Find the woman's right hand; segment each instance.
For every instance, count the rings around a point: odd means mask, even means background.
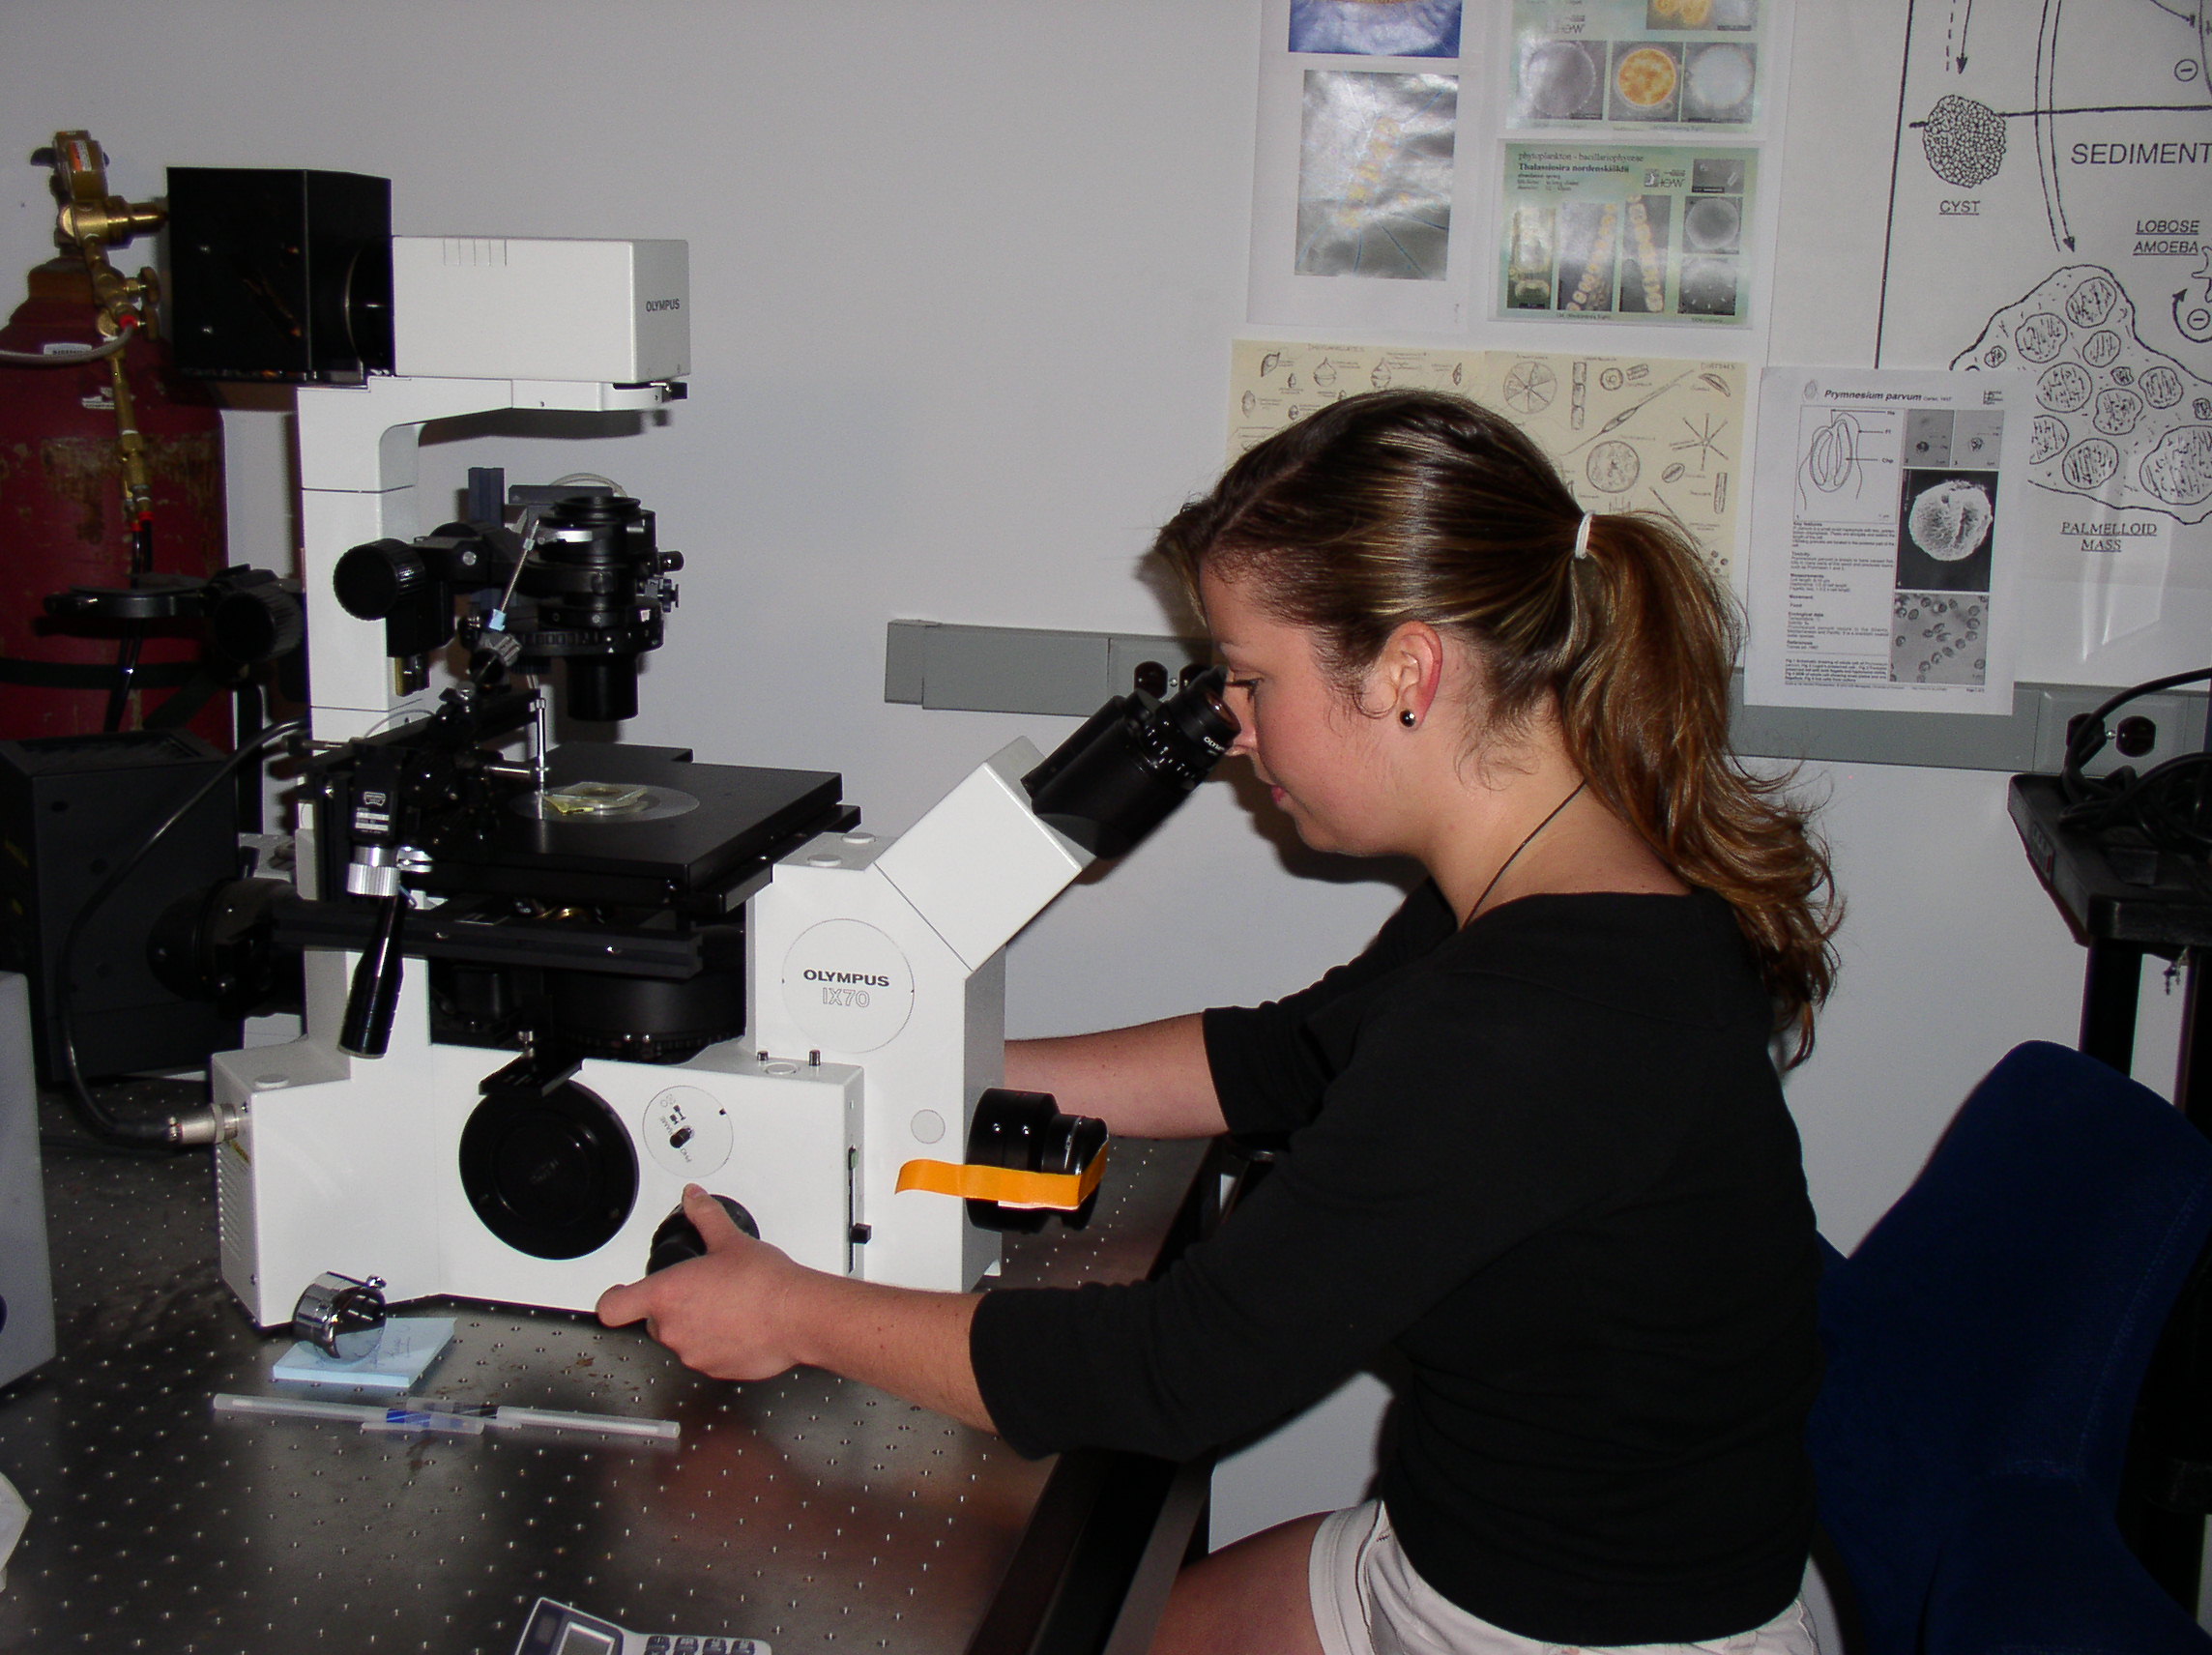
[[[1062,1112],[1098,1118],[1117,1136],[1169,1139],[1204,1138],[1227,1129],[1206,1054],[1201,1017],[1194,1013],[1138,1026],[1082,1035],[1009,1041],[1005,1050],[1005,1085],[1011,1089],[1051,1093]]]

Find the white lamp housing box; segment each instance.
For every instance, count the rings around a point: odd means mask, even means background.
[[[630,386],[684,376],[689,371],[688,245],[685,241],[459,237],[394,237],[392,242],[395,374],[402,377],[591,382]]]

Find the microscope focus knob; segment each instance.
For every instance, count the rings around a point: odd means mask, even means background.
[[[221,598],[208,615],[211,640],[218,651],[231,659],[247,664],[260,664],[298,650],[305,637],[305,617],[298,595],[274,580],[238,589]]]
[[[359,620],[384,620],[423,591],[430,580],[430,569],[421,550],[405,542],[389,538],[354,547],[340,558],[333,573],[334,590],[342,607]]]
[[[650,1246],[647,1273],[653,1273],[679,1263],[705,1256],[707,1249],[698,1230],[679,1205],[655,1230]],[[714,1194],[714,1199],[720,1204],[739,1229],[754,1239],[759,1239],[758,1226],[744,1206],[727,1195]]]

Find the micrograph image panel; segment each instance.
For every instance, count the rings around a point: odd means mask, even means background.
[[[1645,26],[1652,29],[1689,29],[1748,30],[1755,27],[1758,19],[1758,0],[1646,0]]]
[[[1295,268],[1298,275],[1441,281],[1446,278],[1458,88],[1456,75],[1311,70],[1305,73]]]
[[[1511,309],[1550,309],[1553,305],[1553,281],[1556,260],[1556,216],[1553,208],[1525,204],[1514,208],[1509,237],[1505,305]]]
[[[1462,0],[1293,0],[1289,28],[1289,48],[1292,52],[1405,57],[1455,57],[1459,54],[1462,23]]]
[[[1614,308],[1615,276],[1623,214],[1617,203],[1574,202],[1558,208],[1560,243],[1557,276],[1558,309],[1570,312],[1611,312]]]
[[[1526,123],[1601,120],[1604,114],[1607,78],[1607,43],[1573,40],[1538,40],[1526,43],[1518,63],[1519,101],[1515,114]]]
[[[1983,594],[1899,591],[1894,594],[1891,635],[1890,675],[1892,682],[1979,685],[1987,682],[1988,596]]]
[[[1904,473],[1896,576],[1897,589],[1921,592],[1986,593],[1990,590],[1996,504],[1996,474],[1990,472],[1907,467]]]

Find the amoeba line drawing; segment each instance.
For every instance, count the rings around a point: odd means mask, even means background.
[[[2142,342],[2137,334],[2134,305],[2114,273],[2097,265],[2076,265],[2055,272],[2018,301],[1994,313],[1975,342],[1951,363],[1957,370],[2025,368],[2036,377],[2028,477],[2038,487],[2093,498],[2109,508],[2153,510],[2192,525],[2212,516],[2212,384]]]

